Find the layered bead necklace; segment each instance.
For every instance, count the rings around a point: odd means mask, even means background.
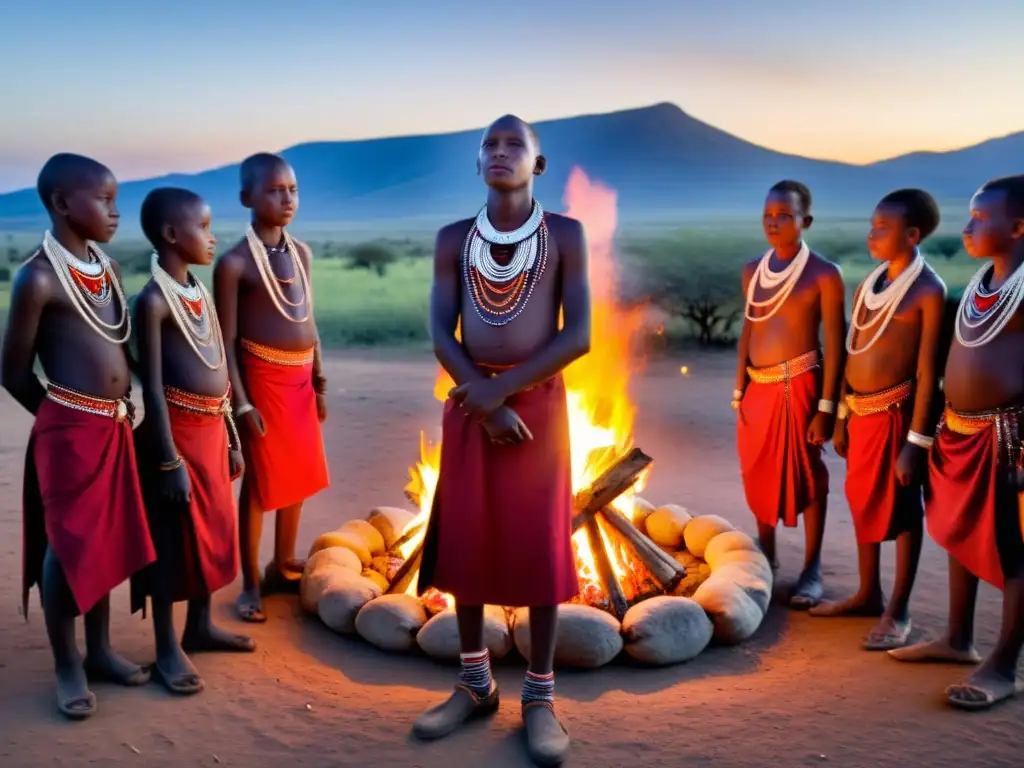
[[[1024,263],[1022,263],[998,290],[992,291],[985,290],[986,277],[990,279],[994,271],[994,265],[988,264],[982,267],[974,276],[966,288],[959,305],[956,319],[955,332],[957,340],[962,346],[970,348],[984,346],[993,340],[1003,329],[1015,314],[1024,298]],[[984,329],[974,338],[969,340],[966,336],[967,330],[974,331],[980,328]]]
[[[860,294],[852,312],[851,321],[846,340],[846,350],[851,355],[861,354],[871,348],[885,332],[904,298],[924,270],[925,261],[919,250],[915,248],[913,260],[901,274],[887,286],[880,291],[876,291],[876,287],[888,270],[888,263],[880,264],[862,284]],[[855,338],[859,332],[868,331],[878,324],[878,327],[866,344],[858,348],[854,346]],[[859,319],[863,310],[865,310],[863,320]]]
[[[771,318],[782,306],[798,282],[809,260],[810,250],[807,244],[803,242],[799,251],[781,271],[776,272],[771,269],[770,260],[775,250],[771,249],[762,256],[748,285],[745,312],[746,319],[752,322],[762,322]],[[769,294],[767,299],[760,301],[755,300],[757,287]],[[752,315],[751,308],[768,308],[767,313],[760,315]]]
[[[516,319],[525,308],[538,282],[546,269],[548,253],[548,233],[543,210],[538,202],[534,201],[531,215],[523,225],[509,232],[497,231],[488,219],[486,205],[481,209],[464,242],[462,257],[463,276],[477,314],[485,323],[498,327],[506,325]],[[491,251],[492,246],[514,246],[512,257],[504,266],[496,261]]]
[[[84,261],[76,257],[55,239],[50,232],[45,231],[42,250],[53,268],[66,294],[81,317],[102,337],[111,343],[122,344],[129,338],[131,331],[131,322],[126,300],[120,284],[112,269],[109,259],[96,243],[87,240],[86,246],[89,254],[95,261]],[[110,303],[115,294],[120,310],[118,322],[112,324],[104,321],[100,316],[98,310]]]
[[[277,253],[286,251],[290,258],[293,270],[293,276],[289,278],[278,278],[272,268],[267,248],[250,225],[247,230],[246,235],[252,256],[266,288],[278,312],[287,320],[294,323],[304,323],[310,316],[312,309],[312,298],[307,274],[300,257],[298,248],[288,232],[283,232],[284,245],[270,250]],[[302,296],[295,303],[288,299],[282,284],[286,285],[295,282],[297,278],[301,286]],[[287,308],[303,308],[305,313],[300,317],[294,317]]]
[[[184,286],[172,278],[159,264],[157,254],[153,253],[151,261],[151,274],[168,304],[176,324],[195,353],[209,370],[219,370],[225,363],[225,351],[215,307],[204,284],[189,272],[188,277],[190,285]],[[211,363],[203,353],[201,348],[214,348],[217,355],[215,363]]]

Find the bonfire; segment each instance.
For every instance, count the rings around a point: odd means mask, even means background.
[[[681,661],[696,655],[716,636],[729,643],[747,638],[761,623],[771,590],[771,570],[751,539],[714,514],[694,518],[680,506],[655,507],[640,497],[654,461],[634,444],[635,405],[630,392],[631,377],[643,369],[647,312],[645,306],[626,306],[619,297],[614,245],[617,214],[616,193],[574,168],[566,189],[567,215],[582,221],[591,249],[592,324],[591,352],[565,370],[570,429],[572,477],[577,509],[573,539],[581,594],[560,609],[560,632],[556,659],[564,666],[600,666],[624,648],[635,658],[655,663]],[[339,632],[355,632],[389,650],[404,650],[417,645],[435,657],[458,658],[453,598],[434,589],[419,597],[415,590],[422,545],[438,475],[441,445],[420,434],[420,458],[411,468],[405,495],[417,511],[376,508],[366,521],[351,521],[315,542],[303,581],[303,604]],[[527,613],[489,605],[487,639],[493,657],[500,658],[515,646],[527,653]],[[454,383],[442,369],[433,394],[442,403]],[[344,574],[359,574],[360,583]]]

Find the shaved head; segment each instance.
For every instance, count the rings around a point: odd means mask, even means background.
[[[186,212],[204,205],[203,199],[193,192],[180,188],[165,187],[152,190],[144,199],[141,209],[141,226],[145,235],[154,247],[159,247],[163,239],[163,229],[166,224],[177,225]]]
[[[53,212],[53,198],[56,192],[60,192],[66,195],[91,187],[98,186],[113,175],[109,168],[95,160],[81,155],[66,153],[61,153],[51,157],[44,165],[39,174],[37,181],[37,191],[42,202],[48,212]]]
[[[483,135],[485,137],[493,131],[498,130],[521,129],[533,144],[536,152],[540,153],[541,149],[539,136],[531,124],[517,116],[512,114],[506,114],[496,120],[486,128]]]
[[[251,191],[264,177],[269,172],[284,167],[290,167],[286,160],[278,155],[270,153],[257,153],[245,159],[240,166],[240,179],[242,191]]]

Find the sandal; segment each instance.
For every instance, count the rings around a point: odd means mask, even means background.
[[[553,703],[542,700],[526,702],[522,708],[528,754],[535,763],[542,766],[556,766],[563,763],[569,751],[570,743],[568,732],[555,713]]]
[[[198,673],[184,672],[172,677],[168,675],[157,664],[153,664],[153,677],[171,693],[184,696],[197,694],[204,689],[204,681]]]

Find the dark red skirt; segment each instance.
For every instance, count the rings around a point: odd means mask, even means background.
[[[187,467],[191,485],[191,499],[189,505],[175,506],[161,498],[159,490],[159,467],[151,449],[154,444],[151,425],[146,421],[135,431],[139,468],[158,560],[156,564],[132,579],[132,612],[145,608],[145,598],[159,589],[163,589],[165,599],[175,602],[204,597],[230,584],[237,576],[239,557],[236,529],[237,508],[229,469],[227,428],[222,416],[192,413],[177,407],[168,406],[173,441]]]
[[[63,571],[79,611],[86,614],[109,592],[156,559],[139,481],[130,422],[87,413],[46,399],[39,406],[27,449],[23,494],[23,608],[27,614],[28,593],[34,585],[41,585],[43,561],[48,546],[52,549]]]
[[[573,500],[566,392],[561,375],[507,400],[530,430],[534,440],[515,446],[491,444],[483,426],[475,422],[450,400],[444,405],[440,471],[426,536],[418,586],[421,594],[431,586],[453,595],[457,603],[466,605],[549,606],[565,602],[578,594],[578,584],[571,534]]]
[[[765,384],[752,382],[748,385],[741,404],[737,421],[737,445],[746,499],[749,507],[759,522],[773,526],[782,521],[787,527],[796,527],[800,513],[815,502],[823,503],[828,495],[829,475],[822,458],[822,449],[807,442],[807,430],[817,411],[820,389],[818,368],[795,376],[787,382]]]
[[[970,435],[957,434],[943,424],[932,449],[925,498],[926,523],[929,534],[944,550],[977,577],[1002,590],[1005,582],[1004,569],[1008,561],[1020,560],[1022,547],[1019,514],[1019,495],[1009,479],[1009,473],[997,447],[994,425]]]
[[[312,364],[290,365],[270,362],[244,350],[241,356],[242,373],[250,402],[262,416],[266,431],[263,437],[250,437],[241,429],[246,463],[246,481],[263,511],[274,511],[300,503],[329,486],[329,475],[312,381]]]
[[[850,415],[848,423],[847,471],[845,491],[859,545],[893,540],[919,522],[922,511],[920,484],[903,488],[896,479],[896,465],[912,420],[915,399],[911,395],[891,409],[867,415]]]

